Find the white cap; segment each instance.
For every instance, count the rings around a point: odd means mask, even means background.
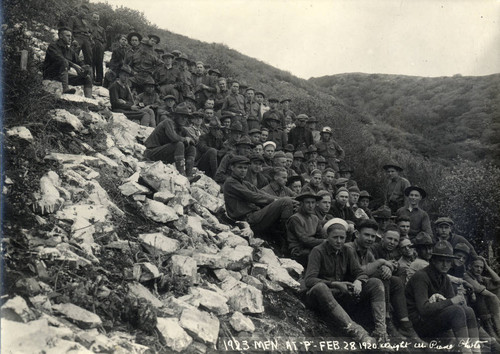
[[[324,225],[322,231],[326,234],[329,227],[335,224],[339,224],[343,226],[347,232],[348,228],[349,229],[348,223],[344,220],[340,218],[334,218],[332,219],[331,219]]]
[[[269,145],[273,145],[275,149],[276,147],[276,143],[272,141],[267,141],[263,143],[263,148],[264,148]]]

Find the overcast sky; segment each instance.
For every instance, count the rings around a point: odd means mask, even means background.
[[[121,5],[139,10],[154,24],[169,31],[207,42],[223,43],[236,50],[303,78],[350,72],[381,73],[427,76],[484,75],[500,72],[500,0],[349,0],[144,0],[107,0],[109,4],[115,6]]]

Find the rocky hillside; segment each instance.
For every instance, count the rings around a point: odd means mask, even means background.
[[[92,352],[136,353],[184,351],[194,353],[212,352],[217,348],[239,337],[272,338],[283,336],[330,336],[332,331],[298,300],[298,278],[304,268],[293,260],[278,257],[263,239],[255,238],[247,223],[227,224],[220,221],[225,209],[219,186],[206,175],[192,185],[170,165],[143,161],[144,141],[152,130],[129,121],[124,115],[110,112],[108,91],[101,87],[94,87],[94,99],[84,98],[80,89],[75,95],[62,95],[59,82],[43,81],[44,89],[53,105],[46,122],[7,127],[5,142],[6,157],[3,196],[5,200],[4,236],[2,246],[5,263],[5,284],[2,296],[2,353],[43,353]],[[31,40],[35,54],[42,59],[47,45],[41,34],[47,29],[41,26],[26,34]]]

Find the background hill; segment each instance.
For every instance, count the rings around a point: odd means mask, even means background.
[[[460,232],[480,243],[498,237],[500,221],[500,176],[498,155],[500,122],[498,106],[500,90],[499,75],[480,77],[425,78],[390,75],[346,74],[303,80],[258,60],[244,55],[221,44],[201,42],[157,27],[149,22],[141,12],[122,7],[115,9],[104,3],[92,3],[91,8],[100,14],[101,25],[107,29],[110,38],[134,29],[144,34],[156,33],[167,50],[179,49],[193,59],[201,60],[220,70],[224,76],[237,78],[271,96],[292,98],[291,108],[296,112],[316,116],[321,124],[334,127],[334,137],[346,150],[347,160],[355,170],[354,176],[361,188],[369,190],[375,197],[373,208],[381,204],[385,179],[381,166],[389,160],[395,160],[405,167],[405,174],[413,184],[420,185],[428,191],[429,197],[424,206],[434,218],[439,215],[450,215],[458,220],[457,227]],[[8,38],[15,44],[4,52],[5,84],[8,88],[5,99],[6,113],[4,123],[7,127],[29,118],[34,120],[42,111],[43,100],[30,111],[38,114],[26,112],[30,105],[24,100],[28,97],[34,101],[38,96],[32,92],[37,89],[33,82],[27,86],[25,82],[26,75],[18,71],[18,49],[30,49],[26,39]],[[8,0],[4,2],[5,19],[10,26],[25,21],[27,28],[36,22],[56,29],[59,22],[72,15],[79,1],[75,0],[20,1]],[[35,70],[40,68],[40,63],[34,63]],[[485,183],[477,183],[479,175]],[[465,217],[478,214],[477,218]],[[457,201],[457,195],[464,199]]]

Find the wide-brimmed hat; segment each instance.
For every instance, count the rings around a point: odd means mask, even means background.
[[[163,97],[163,100],[171,99],[175,101],[177,101],[176,97],[172,95],[167,95]]]
[[[160,37],[154,34],[148,34],[149,39],[154,39],[158,42],[156,43],[160,43],[161,40]]]
[[[174,117],[188,117],[188,119],[191,115],[189,108],[185,102],[180,103],[182,104],[177,105],[173,112]]]
[[[380,209],[375,210],[372,214],[374,218],[383,219],[390,219],[392,216],[391,209],[388,207],[384,205],[379,208]]]
[[[149,39],[147,38],[142,38],[142,41],[141,39],[140,43],[150,47],[152,47],[152,45]]]
[[[284,98],[279,102],[281,103],[288,102],[286,101],[291,102],[291,99],[289,98]]]
[[[448,224],[450,227],[454,225],[454,223],[452,219],[448,217],[441,217],[437,219],[434,224],[437,226],[441,224]]]
[[[252,129],[248,131],[248,135],[252,135],[257,133],[259,134],[261,133],[260,129],[255,128],[253,129]]]
[[[246,164],[250,164],[250,160],[247,157],[239,155],[234,155],[229,161],[229,165],[232,165],[238,163]]]
[[[293,153],[295,149],[293,145],[294,144],[286,144],[284,148],[284,151],[288,152],[292,152]]]
[[[179,50],[173,50],[172,53],[174,56],[174,57],[178,57],[183,54],[182,53],[180,50]]]
[[[364,190],[359,192],[361,193],[360,194],[359,199],[366,198],[370,199],[368,200],[373,200],[373,198],[369,193],[368,191]]]
[[[250,154],[248,158],[249,158],[250,161],[262,161],[260,162],[265,163],[265,161],[264,157],[260,154],[256,153],[251,153],[253,154]]]
[[[427,193],[426,192],[424,189],[417,186],[409,186],[411,187],[407,187],[404,191],[405,196],[409,196],[411,191],[418,191],[420,194],[422,198],[422,199],[426,198]]]
[[[210,76],[213,72],[214,73],[219,77],[223,76],[222,75],[221,72],[217,69],[210,69],[209,68],[208,73]]]
[[[168,57],[172,58],[176,57],[172,54],[173,53],[167,52],[166,53],[162,55],[162,59],[164,59]]]
[[[399,171],[399,172],[403,171],[403,168],[395,163],[393,162],[391,162],[383,166],[383,169],[386,170],[390,168],[393,168]]]
[[[414,246],[421,245],[432,245],[433,243],[432,236],[429,234],[423,231],[420,231],[416,236],[413,242]]]
[[[239,122],[233,122],[230,127],[231,131],[234,131],[242,133],[243,132],[243,128],[241,123]],[[223,117],[222,120],[223,120],[228,117]]]
[[[133,75],[133,72],[131,68],[128,64],[123,64],[120,69],[119,72],[124,72],[130,75]]]
[[[127,40],[130,44],[130,42],[133,36],[136,36],[138,38],[139,42],[141,42],[143,37],[142,36],[140,33],[136,32],[129,32],[131,33],[127,34]]]
[[[452,258],[454,259],[458,258],[454,255],[454,251],[452,246],[448,241],[440,240],[433,247],[431,255],[434,257]]]
[[[295,200],[300,201],[302,201],[307,198],[312,198],[318,201],[322,199],[322,197],[317,195],[313,193],[307,192],[301,194],[296,197],[295,196]]]

